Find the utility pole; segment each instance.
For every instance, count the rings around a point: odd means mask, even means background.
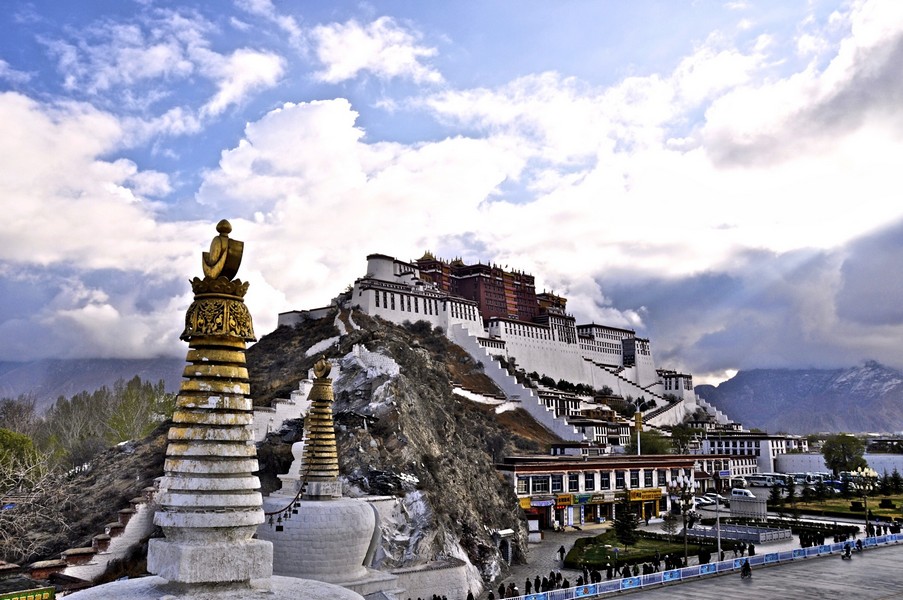
[[[676,480],[671,480],[668,484],[668,489],[672,500],[679,500],[683,519],[684,551],[684,562],[683,566],[687,566],[688,562],[688,537],[687,514],[698,485],[691,477],[687,476],[679,475]]]
[[[642,413],[638,410],[634,415],[637,440],[637,455],[641,455],[641,434],[643,426]]]

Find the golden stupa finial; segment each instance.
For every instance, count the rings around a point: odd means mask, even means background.
[[[309,395],[311,405],[305,418],[305,441],[303,462],[305,467],[305,488],[304,499],[326,500],[341,497],[341,484],[338,480],[339,470],[338,455],[332,407],[334,397],[332,383],[329,377],[332,365],[322,354],[313,366],[314,383]]]
[[[313,367],[314,374],[317,379],[323,379],[328,378],[331,371],[331,364],[327,361],[325,356],[321,355],[316,362]]]
[[[205,277],[213,279],[221,277],[231,280],[236,276],[241,263],[244,243],[240,241],[229,239],[232,227],[228,220],[224,219],[217,224],[216,229],[219,235],[212,240],[209,252],[202,252],[202,268]]]
[[[191,283],[195,298],[186,314],[186,326],[180,338],[187,341],[196,336],[226,336],[239,338],[245,341],[255,341],[251,317],[243,301],[249,284],[235,278],[241,264],[244,242],[228,238],[233,228],[228,220],[223,219],[217,224],[216,229],[219,235],[213,238],[209,252],[202,252],[202,265],[204,278],[193,277]]]

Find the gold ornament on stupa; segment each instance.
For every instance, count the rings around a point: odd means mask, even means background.
[[[152,539],[148,557],[148,570],[169,580],[182,583],[246,581],[271,575],[272,546],[252,537],[264,519],[259,479],[252,474],[259,469],[252,428],[253,409],[245,360],[246,342],[255,340],[251,317],[243,299],[249,285],[235,278],[242,258],[243,243],[229,238],[232,226],[224,219],[216,225],[218,236],[213,239],[209,252],[203,253],[202,266],[204,277],[191,280],[195,298],[187,311],[182,339],[190,344],[171,429],[154,523],[162,527],[165,539]],[[201,568],[200,564],[219,565],[217,569]]]
[[[339,468],[332,405],[334,397],[330,376],[331,366],[324,356],[320,356],[313,368],[314,376],[313,386],[310,393],[311,405],[305,420],[306,436],[303,461],[306,485],[304,499],[326,499],[341,497],[341,485],[338,480]]]

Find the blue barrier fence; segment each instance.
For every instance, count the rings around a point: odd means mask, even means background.
[[[632,577],[611,580],[598,583],[514,597],[509,600],[570,600],[576,598],[597,598],[622,591],[679,582],[685,580],[732,571],[739,571],[747,559],[752,567],[778,564],[795,560],[841,553],[846,542],[841,542],[779,552],[762,554],[741,558],[733,558],[728,560]],[[903,542],[903,533],[867,538],[863,539],[863,547],[868,548]]]

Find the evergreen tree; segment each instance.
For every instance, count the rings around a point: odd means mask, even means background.
[[[827,496],[828,492],[828,486],[820,479],[816,482],[814,490],[816,499],[820,501],[825,500]]]
[[[671,454],[673,449],[670,439],[655,431],[651,430],[640,431],[640,444],[642,453],[647,455],[658,454]],[[625,451],[628,454],[637,454],[636,439],[635,434],[631,439],[630,443],[626,446]]]
[[[617,505],[614,527],[616,537],[625,547],[635,544],[637,540],[637,535],[636,531],[638,526],[636,516],[630,503],[626,499]]]
[[[866,468],[867,464],[863,456],[865,449],[865,442],[857,437],[847,434],[836,434],[828,437],[822,446],[822,453],[826,464],[833,472],[835,477],[842,471],[854,471],[858,467]]]
[[[898,471],[896,467],[895,467],[891,475],[891,488],[894,493],[898,493],[903,492],[903,477]]]
[[[889,496],[892,492],[892,484],[890,476],[885,469],[883,476],[879,479],[878,486],[880,494],[885,496]]]
[[[782,490],[781,486],[777,482],[771,486],[768,502],[779,514],[779,516],[784,516],[784,512],[783,510],[784,506]]]
[[[797,493],[796,484],[792,477],[787,479],[788,481],[785,490],[785,503],[791,505],[789,506],[794,507],[798,499]]]

